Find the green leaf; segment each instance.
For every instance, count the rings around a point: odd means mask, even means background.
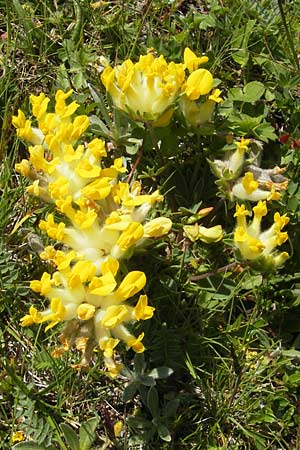
[[[146,367],[145,358],[143,353],[136,353],[136,354],[134,357],[134,363],[135,371],[138,373],[143,373]]]
[[[136,154],[141,146],[143,140],[134,138],[129,138],[127,142],[128,142],[128,145],[126,145],[126,153],[132,155]]]
[[[154,378],[155,379],[161,379],[166,378],[172,374],[174,372],[173,369],[169,368],[170,367],[160,366],[162,367],[158,367],[152,370],[148,375]]]
[[[17,444],[13,446],[12,450],[19,450],[17,449],[24,450],[49,450],[49,447],[47,447],[43,446],[31,441],[27,442],[22,442]]]
[[[167,442],[170,442],[171,440],[171,435],[168,429],[165,425],[161,424],[159,424],[157,429],[159,437],[163,440]]]
[[[243,288],[246,290],[250,290],[256,288],[254,287],[259,287],[262,283],[262,275],[253,275],[249,274],[249,277],[245,277]]]
[[[97,426],[99,421],[99,417],[94,417],[81,424],[79,432],[80,440],[79,438],[80,444],[80,450],[90,450],[95,438],[95,430]]]
[[[105,137],[109,138],[111,135],[110,131],[105,124],[99,117],[95,115],[90,115],[89,118],[91,126],[92,131],[93,131]]]
[[[233,129],[238,128],[246,132],[252,131],[254,128],[258,126],[263,118],[263,115],[254,117],[241,113],[236,113],[231,115],[228,119],[233,125]]]
[[[299,205],[299,201],[297,197],[293,196],[288,199],[288,208],[292,211],[297,211]]]
[[[147,386],[154,386],[156,383],[154,378],[148,375],[145,375],[137,374],[136,380],[140,382],[142,385]]]
[[[251,82],[246,84],[243,90],[244,91],[243,100],[243,101],[248,102],[254,102],[260,99],[264,93],[265,92],[265,88],[263,84],[261,82],[257,81],[253,81]]]
[[[271,101],[275,99],[275,94],[268,89],[267,88],[265,94],[265,98],[267,101]]]
[[[291,350],[283,350],[282,352],[283,356],[290,357],[288,358],[295,359],[300,359],[300,351],[293,349],[289,349]]]
[[[111,121],[110,117],[108,113],[108,109],[105,103],[104,99],[102,95],[95,87],[90,84],[89,85],[89,89],[94,101],[99,107],[102,115],[106,122],[107,123],[111,125]]]
[[[231,55],[234,61],[242,67],[244,67],[246,66],[249,59],[249,51],[245,49],[241,49]]]
[[[167,404],[165,408],[165,416],[169,418],[175,417],[176,412],[179,406],[180,402],[178,398],[173,398],[175,399],[170,400]]]
[[[195,14],[194,17],[194,24],[197,25],[200,30],[205,30],[210,27],[214,27],[216,26],[216,22],[215,17],[211,14]]]
[[[254,128],[254,132],[260,140],[267,143],[269,140],[274,141],[277,139],[277,135],[275,134],[273,126],[272,126],[268,123],[265,122],[258,125],[258,126]]]
[[[231,40],[231,45],[233,50],[237,48],[244,49],[248,48],[248,43],[250,35],[251,35],[256,23],[256,20],[252,19],[253,20],[247,20],[246,24],[243,29],[239,27],[234,30],[232,39]]]
[[[69,446],[70,446],[71,450],[80,450],[79,442],[79,438],[78,436],[72,428],[67,424],[64,423],[60,425],[60,427],[64,435],[66,441]]]
[[[155,387],[151,387],[148,392],[147,399],[147,406],[149,409],[151,413],[153,418],[157,417],[159,414],[159,399],[157,390]]]
[[[134,396],[137,390],[138,384],[139,383],[135,381],[133,382],[132,382],[125,388],[123,392],[122,397],[123,402],[127,402],[131,400]]]
[[[238,88],[239,87],[236,87],[229,89],[228,94],[228,100],[231,101],[243,101],[243,94],[242,89]]]
[[[300,184],[296,181],[290,180],[288,187],[288,192],[290,195],[294,195],[298,189],[299,185]]]
[[[289,384],[294,385],[299,386],[300,384],[300,374],[296,373],[293,374],[288,377],[288,383],[291,383]]]

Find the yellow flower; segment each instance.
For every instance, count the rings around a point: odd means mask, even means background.
[[[128,310],[126,306],[124,305],[112,305],[107,308],[103,318],[102,317],[101,324],[102,326],[108,328],[113,328],[122,323],[127,316],[128,314]]]
[[[133,271],[128,273],[122,281],[116,292],[117,297],[121,300],[126,300],[131,297],[133,296],[141,290],[145,286],[146,282],[146,277],[144,273],[140,271]]]
[[[97,218],[97,214],[95,210],[91,210],[86,212],[81,211],[77,211],[73,218],[73,220],[74,224],[78,226],[82,230],[90,228],[93,225]]]
[[[208,100],[210,100],[216,103],[222,103],[223,101],[223,100],[220,96],[222,92],[220,89],[214,89],[211,93],[208,98]]]
[[[92,280],[95,275],[96,271],[96,267],[94,263],[90,261],[78,261],[72,268],[72,273],[73,275],[78,274],[80,278],[81,283]]]
[[[39,120],[43,118],[46,113],[48,104],[50,100],[50,98],[46,97],[44,93],[40,93],[38,96],[32,95],[30,95],[30,102],[32,106],[32,112],[35,117]]]
[[[140,56],[139,61],[135,64],[130,60],[126,60],[123,64],[119,65],[114,68],[110,67],[106,67],[101,75],[101,79],[107,91],[109,92],[116,107],[126,112],[135,119],[143,121],[156,121],[169,109],[176,99],[179,93],[185,77],[183,64],[167,63],[163,56],[156,58],[151,54],[148,55]]]
[[[122,157],[115,158],[105,165],[106,150],[104,142],[97,138],[90,140],[84,138],[83,143],[77,143],[89,124],[87,116],[72,117],[79,105],[75,102],[67,103],[72,92],[57,91],[55,98],[55,112],[48,111],[49,99],[45,95],[31,96],[32,109],[38,128],[33,127],[21,111],[13,121],[19,135],[31,141],[33,145],[29,147],[30,159],[22,161],[16,168],[25,176],[32,177],[33,183],[28,190],[46,201],[52,202],[58,212],[66,217],[56,222],[53,214],[48,214],[45,220],[41,220],[39,228],[56,242],[44,249],[40,254],[41,260],[48,260],[56,269],[52,276],[45,271],[40,280],[32,280],[29,287],[47,298],[51,306],[40,312],[31,304],[28,314],[21,318],[21,326],[48,322],[46,331],[64,321],[65,327],[60,337],[61,345],[52,352],[57,357],[73,346],[82,353],[81,365],[87,365],[92,355],[96,342],[103,352],[104,360],[109,376],[116,377],[123,366],[114,361],[114,349],[120,340],[137,352],[143,352],[142,333],[136,338],[127,328],[129,322],[151,319],[155,308],[148,305],[147,295],[140,295],[138,300],[132,298],[142,290],[146,283],[146,275],[140,271],[130,271],[126,276],[121,275],[126,269],[126,261],[120,266],[118,259],[132,255],[127,250],[143,243],[143,238],[157,237],[167,233],[173,224],[169,219],[159,217],[144,224],[148,212],[155,203],[163,199],[158,191],[148,194],[142,194],[142,185],[138,182],[129,183],[119,180],[127,171]],[[166,105],[172,96],[179,95],[184,74],[184,65],[168,64],[163,59],[145,56],[136,65],[128,60],[117,74],[120,89],[132,96],[132,83],[136,83],[140,74],[150,90],[159,91],[162,97],[156,100]],[[115,74],[110,78],[107,70],[108,83],[115,84]],[[154,116],[159,115],[155,109]]]
[[[13,444],[17,442],[21,442],[25,440],[25,435],[24,431],[17,431],[13,433],[11,439],[11,443]]]
[[[187,79],[184,91],[185,95],[187,96],[189,100],[196,100],[202,95],[206,95],[211,91],[213,84],[213,76],[208,70],[204,69],[198,69],[191,73]]]
[[[235,143],[237,148],[236,151],[231,154],[228,160],[228,168],[232,175],[234,177],[238,176],[244,164],[245,160],[245,154],[248,150],[248,147],[250,143],[250,139],[244,139],[242,136],[241,141],[236,141]]]
[[[147,320],[153,317],[153,314],[155,310],[155,308],[148,305],[148,297],[145,295],[140,295],[137,305],[135,306],[134,313],[136,319],[139,320]]]
[[[55,106],[55,113],[62,119],[66,118],[72,115],[77,110],[79,106],[80,105],[75,102],[73,102],[67,106],[65,100],[72,95],[73,91],[74,90],[70,90],[66,93],[65,94],[62,90],[58,90],[56,93],[55,98],[56,103]]]
[[[35,180],[31,185],[26,188],[26,192],[27,192],[36,196],[39,196],[40,194],[39,180]]]
[[[114,276],[116,276],[117,273],[119,268],[119,263],[116,259],[109,257],[106,261],[101,264],[101,270],[103,275],[110,273]]]
[[[54,221],[54,216],[50,213],[47,217],[46,221],[42,220],[40,221],[39,228],[43,231],[47,232],[48,236],[52,238],[58,240],[63,240],[64,236],[65,225],[62,221],[58,224],[57,225]]]
[[[94,316],[96,309],[94,305],[91,305],[87,303],[83,303],[79,305],[77,309],[77,315],[80,320],[88,320],[92,318]]]
[[[15,164],[15,170],[19,173],[24,176],[29,176],[30,170],[30,164],[28,160],[26,159],[21,159],[23,160],[19,163]]]
[[[136,353],[143,353],[145,349],[145,348],[141,341],[144,337],[144,333],[142,333],[137,337],[139,338],[132,338],[127,341],[127,345],[133,349]]]
[[[81,191],[83,195],[90,199],[95,200],[101,200],[105,198],[109,195],[111,191],[111,187],[110,182],[111,178],[107,177],[102,177],[104,178],[99,178],[85,186]]]
[[[127,228],[123,231],[119,238],[117,242],[117,244],[122,250],[126,250],[133,245],[140,239],[142,238],[144,233],[144,229],[142,225],[140,223],[136,222],[131,222]]]
[[[47,295],[50,292],[51,288],[51,277],[49,273],[45,272],[44,272],[42,276],[41,280],[32,280],[30,283],[30,288],[35,292],[39,292],[43,295]]]
[[[250,194],[254,192],[258,187],[258,183],[254,178],[253,173],[249,172],[246,172],[243,178],[242,183],[243,186],[245,190],[246,194]]]
[[[82,159],[78,164],[75,170],[75,172],[83,178],[94,178],[99,177],[101,172],[101,168],[100,167],[90,163],[87,159]]]
[[[105,337],[105,338],[99,340],[99,346],[102,351],[103,351],[105,359],[106,358],[111,358],[113,357],[114,349],[118,344],[120,341],[119,339],[109,338]]]
[[[204,102],[199,102],[189,99],[185,94],[181,99],[179,104],[187,123],[188,124],[195,127],[199,127],[205,123],[210,121],[212,117],[215,107],[216,103],[220,103],[223,101],[220,97],[221,92],[218,88],[212,91],[212,92]]]
[[[91,281],[88,288],[89,293],[95,295],[102,296],[106,296],[113,292],[117,284],[113,274],[109,272],[105,274],[101,277],[94,277]]]
[[[53,327],[64,319],[66,310],[66,308],[64,307],[60,298],[55,297],[51,299],[50,308],[51,308],[51,312],[43,317],[43,321],[47,321],[50,320],[50,322],[45,329],[45,331]]]
[[[208,243],[217,242],[221,240],[223,236],[222,228],[221,225],[217,225],[213,227],[209,228],[203,227],[205,226],[198,225],[198,223],[193,224],[195,225],[185,225],[183,228],[185,235],[193,242],[200,240],[203,242]]]
[[[276,196],[270,195],[270,191],[261,189],[259,188],[259,184],[254,178],[253,174],[247,171],[243,178],[234,185],[232,189],[232,194],[236,197],[242,200],[256,201],[263,200],[270,200],[271,198],[275,199]]]
[[[123,426],[123,424],[121,420],[120,420],[116,422],[113,427],[114,431],[114,435],[115,437],[119,437],[121,434]]]
[[[207,228],[203,226],[199,226],[199,239],[203,242],[207,243],[218,242],[223,238],[222,226],[221,225],[217,225],[213,227]]]
[[[29,310],[29,314],[26,315],[21,318],[20,321],[22,327],[28,326],[33,324],[37,324],[41,322],[42,320],[42,316],[40,312],[33,306],[31,306]]]
[[[281,217],[279,213],[275,213],[273,225],[268,229],[264,231],[261,230],[261,221],[263,217],[267,215],[267,207],[265,201],[260,201],[253,209],[254,216],[251,223],[246,223],[246,217],[250,213],[246,210],[245,205],[237,205],[236,210],[235,217],[237,217],[237,225],[235,229],[234,236],[235,244],[240,253],[241,258],[252,263],[263,270],[271,270],[285,261],[289,255],[285,252],[278,254],[276,251],[276,246],[280,245],[286,241],[288,237],[287,233],[280,230],[289,222],[289,218],[285,215]]]
[[[191,72],[196,71],[194,70],[198,69],[199,65],[206,63],[208,61],[208,57],[207,56],[197,57],[194,52],[192,52],[187,46],[184,51],[184,64],[187,69]]]
[[[144,237],[159,237],[169,232],[172,226],[172,222],[170,219],[163,217],[159,217],[157,218],[152,220],[148,222],[144,225]]]

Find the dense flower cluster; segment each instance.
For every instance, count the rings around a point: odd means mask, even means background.
[[[156,57],[151,53],[141,56],[138,62],[134,63],[129,59],[113,68],[109,66],[104,69],[101,78],[106,89],[111,96],[116,107],[128,113],[133,119],[143,121],[153,121],[155,126],[164,126],[168,124],[173,114],[175,101],[181,97],[181,108],[188,122],[194,124],[198,121],[203,123],[210,118],[215,104],[221,101],[219,96],[221,91],[212,89],[213,85],[213,76],[208,70],[198,67],[209,60],[206,56],[198,57],[187,47],[184,53],[184,63],[167,62],[163,56]],[[201,107],[197,106],[195,100],[208,97]]]
[[[278,200],[281,196],[281,191],[287,189],[288,183],[288,179],[281,174],[286,170],[284,168],[276,167],[269,169],[262,169],[259,164],[261,150],[258,146],[255,153],[251,151],[251,140],[241,137],[240,141],[236,141],[232,144],[236,147],[234,150],[228,151],[222,160],[218,159],[209,162],[212,170],[218,179],[217,183],[220,187],[223,193],[232,200],[235,198],[242,200],[247,200],[255,202],[262,200]]]
[[[262,270],[268,270],[273,269],[283,264],[288,257],[288,252],[277,253],[276,247],[284,243],[288,238],[288,233],[281,230],[289,223],[289,219],[285,214],[281,216],[277,211],[274,215],[274,224],[265,231],[261,231],[261,221],[263,217],[267,215],[268,211],[265,201],[259,201],[253,209],[254,216],[250,224],[246,222],[246,217],[250,214],[244,204],[236,206],[236,211],[235,216],[237,220],[237,225],[234,234],[234,241],[237,248],[242,259],[247,261]]]
[[[128,183],[119,179],[126,171],[121,157],[111,160],[107,157],[104,142],[97,138],[87,142],[80,139],[89,125],[89,118],[84,115],[73,116],[79,105],[74,101],[68,104],[66,100],[72,93],[59,90],[55,97],[55,111],[48,112],[49,98],[42,94],[29,96],[37,126],[33,126],[21,110],[12,120],[19,137],[29,141],[29,160],[24,159],[16,167],[17,171],[33,180],[27,191],[46,201],[54,203],[56,209],[65,219],[58,222],[52,213],[39,223],[39,228],[57,243],[46,247],[39,256],[57,268],[53,274],[44,272],[40,280],[32,280],[31,289],[49,299],[50,307],[44,311],[39,311],[35,306],[31,306],[28,313],[20,320],[23,326],[48,322],[46,330],[61,322],[67,322],[61,337],[61,345],[53,354],[58,355],[75,345],[83,354],[82,364],[87,364],[96,344],[103,352],[105,363],[111,377],[117,376],[121,366],[114,361],[114,350],[120,341],[136,352],[144,352],[143,333],[136,337],[129,330],[127,325],[134,321],[145,320],[152,318],[154,308],[148,305],[148,298],[142,292],[146,282],[146,275],[141,271],[121,272],[119,261],[122,257],[129,257],[135,246],[139,246],[148,238],[161,236],[169,232],[172,224],[168,218],[160,217],[146,222],[147,214],[153,205],[164,198],[156,191],[147,195],[142,194],[140,182]],[[106,159],[111,161],[108,165],[104,164]]]

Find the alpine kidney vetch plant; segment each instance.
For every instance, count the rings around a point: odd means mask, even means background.
[[[46,331],[62,322],[67,323],[60,337],[60,344],[52,354],[57,357],[74,346],[83,354],[80,365],[87,365],[96,346],[102,350],[106,367],[111,378],[117,376],[123,365],[115,361],[115,349],[121,342],[138,353],[144,352],[143,332],[137,336],[131,332],[133,322],[150,319],[154,312],[143,290],[146,284],[146,275],[143,271],[126,269],[126,260],[149,238],[163,236],[170,231],[173,222],[165,216],[147,220],[149,210],[164,197],[157,191],[144,195],[139,181],[126,181],[126,168],[122,157],[114,158],[107,153],[104,141],[98,138],[88,139],[85,134],[90,122],[87,115],[75,115],[79,105],[76,101],[66,102],[73,92],[58,90],[55,95],[54,110],[49,110],[50,98],[43,93],[30,96],[34,124],[20,109],[13,120],[18,136],[29,143],[29,159],[24,159],[16,165],[17,171],[32,180],[26,191],[54,205],[57,214],[50,213],[38,225],[53,241],[53,245],[46,246],[39,256],[57,269],[52,273],[44,272],[40,280],[31,280],[30,288],[48,299],[50,307],[41,311],[33,305],[21,320],[22,327],[47,322]],[[100,77],[116,108],[121,109],[136,121],[151,122],[153,126],[168,126],[177,103],[187,121],[190,115],[200,123],[209,119],[215,104],[221,103],[220,90],[213,90],[213,75],[207,70],[198,67],[207,61],[207,57],[198,57],[186,47],[183,63],[166,62],[163,56],[157,57],[150,53],[140,57],[137,63],[128,60],[114,68],[107,66]],[[239,257],[251,263],[272,258],[275,266],[282,264],[287,257],[285,251],[274,258],[273,248],[287,240],[287,234],[280,231],[289,220],[275,215],[275,223],[269,231],[260,233],[260,218],[267,213],[265,203],[254,208],[254,219],[249,227],[244,220],[248,210],[238,205],[236,215],[238,222],[234,237]],[[208,161],[219,178],[238,178],[244,166],[250,140],[242,138],[236,144],[236,148],[225,161]],[[187,237],[193,241],[216,242],[222,239],[222,227],[207,228],[196,225],[183,227]],[[257,191],[259,183],[254,179],[252,172],[247,172],[240,184],[247,194]],[[274,199],[276,193],[272,184],[272,189],[264,191],[262,198]]]
[[[129,184],[124,178],[126,171],[122,158],[116,158],[106,165],[107,155],[104,142],[97,138],[88,141],[83,135],[90,124],[86,115],[73,116],[79,105],[74,101],[68,104],[66,100],[73,93],[60,91],[55,94],[55,111],[48,111],[49,98],[43,93],[30,97],[35,124],[28,120],[20,109],[13,122],[19,136],[29,142],[29,160],[24,159],[16,166],[16,170],[33,181],[26,191],[45,201],[53,203],[62,220],[57,221],[54,214],[49,214],[38,225],[53,241],[53,245],[46,246],[40,255],[41,259],[49,262],[57,269],[51,274],[45,271],[40,280],[33,280],[30,284],[32,290],[49,299],[49,308],[42,312],[32,305],[28,314],[21,319],[22,326],[47,322],[46,331],[63,321],[66,325],[60,337],[61,344],[54,352],[54,356],[58,356],[74,345],[83,355],[81,365],[87,365],[96,345],[102,350],[106,367],[110,376],[117,376],[122,365],[114,361],[115,347],[121,342],[138,353],[144,352],[143,333],[136,336],[129,331],[128,323],[150,319],[154,311],[143,291],[146,284],[146,274],[141,271],[120,270],[119,260],[132,255],[134,248],[140,246],[149,238],[162,236],[170,231],[172,224],[170,219],[163,217],[147,220],[147,214],[154,204],[164,198],[156,191],[146,195],[141,193],[142,185],[136,181]]]

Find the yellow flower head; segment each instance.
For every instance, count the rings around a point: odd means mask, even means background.
[[[69,101],[72,92],[57,91],[55,98],[54,112],[49,110],[50,101],[43,93],[31,98],[32,111],[37,127],[33,127],[21,111],[12,119],[19,135],[33,143],[29,148],[30,158],[21,162],[16,168],[24,176],[32,177],[33,182],[28,191],[46,201],[52,202],[56,210],[40,221],[39,228],[53,240],[53,245],[48,245],[40,254],[41,259],[49,261],[54,273],[44,272],[40,280],[31,280],[30,288],[48,299],[49,307],[41,312],[31,304],[28,314],[21,318],[21,326],[47,323],[46,331],[63,322],[65,326],[60,339],[62,345],[52,353],[58,357],[73,346],[82,353],[82,365],[87,365],[97,342],[103,353],[104,360],[109,376],[116,377],[123,367],[114,361],[114,350],[120,340],[137,352],[145,350],[142,343],[143,333],[136,337],[126,327],[136,321],[147,320],[153,316],[154,308],[150,306],[146,295],[137,296],[146,284],[146,275],[141,271],[126,271],[126,262],[119,264],[119,258],[131,256],[135,247],[142,244],[145,238],[159,237],[169,232],[173,223],[167,218],[160,217],[146,222],[147,213],[155,203],[164,198],[157,192],[143,194],[141,183],[134,181],[131,185],[122,179],[127,170],[122,157],[113,158],[111,154],[106,165],[107,155],[104,142],[97,138],[89,141],[87,137],[78,142],[90,123],[86,116],[73,117],[79,105]],[[132,84],[142,77],[149,89],[159,92],[162,97],[156,100],[166,103],[181,87],[181,70],[184,77],[184,66],[166,62],[163,57],[156,58],[152,55],[147,55],[134,64],[128,60],[121,69],[116,70],[121,89],[132,95]],[[115,83],[115,73],[109,83]]]
[[[152,54],[148,54],[140,57],[138,62],[134,64],[131,60],[127,60],[122,64],[115,67],[106,67],[101,75],[101,79],[107,91],[109,92],[116,107],[128,113],[135,119],[143,121],[154,121],[160,118],[165,112],[171,108],[179,93],[185,78],[184,68],[184,64],[167,63],[165,59],[162,55],[157,58]]]
[[[24,431],[15,431],[12,435],[11,439],[11,443],[13,444],[17,442],[21,442],[25,440],[25,435]]]
[[[241,258],[254,264],[263,270],[273,269],[278,265],[283,263],[287,257],[287,253],[277,254],[276,250],[276,246],[280,245],[286,241],[288,237],[287,232],[281,232],[281,229],[288,223],[289,219],[285,215],[280,217],[279,213],[275,213],[274,218],[274,224],[268,229],[264,231],[261,230],[261,222],[263,217],[267,215],[268,210],[265,201],[259,201],[257,205],[253,209],[254,217],[250,223],[246,223],[246,216],[249,215],[249,211],[245,209],[245,205],[237,205],[236,210],[235,217],[237,217],[237,225],[235,229],[234,236],[235,245],[239,251]]]

